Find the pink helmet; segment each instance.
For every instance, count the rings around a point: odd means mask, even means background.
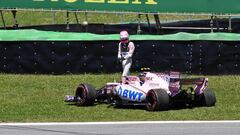
[[[120,33],[120,37],[121,43],[127,43],[129,39],[129,35],[127,31],[121,31]]]

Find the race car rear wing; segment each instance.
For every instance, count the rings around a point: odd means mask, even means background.
[[[180,84],[183,85],[191,85],[192,84],[201,85],[207,80],[209,79],[207,78],[182,78],[184,79],[180,79]]]

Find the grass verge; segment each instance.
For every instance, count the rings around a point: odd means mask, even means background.
[[[95,75],[91,74],[81,75],[62,75],[58,76],[48,75],[22,75],[0,74],[0,94],[1,92],[0,101],[0,122],[60,122],[77,121],[81,122],[86,121],[109,121],[156,120],[240,120],[240,84],[239,86],[240,76],[209,76],[209,87],[215,91],[217,102],[215,107],[209,107],[187,108],[176,110],[172,110],[160,112],[149,112],[144,109],[137,108],[133,109],[129,108],[116,108],[103,104],[90,107],[79,107],[63,102],[65,94],[73,94],[77,85],[81,82],[88,82],[98,88],[105,84],[105,83],[119,78],[121,74],[109,74]]]
[[[46,12],[26,11],[18,11],[16,16],[19,26],[39,25],[54,24],[66,24],[67,20],[66,12]],[[86,17],[84,13],[77,13],[77,17],[80,23],[87,20],[90,23],[119,23],[134,22],[138,22],[138,15],[136,14],[125,14],[105,13],[88,13]],[[209,19],[209,16],[197,15],[176,15],[166,14],[162,14],[158,16],[160,16],[161,22],[176,20],[185,20],[204,19]],[[13,17],[11,11],[3,11],[3,15],[5,22],[6,26],[13,26],[14,22]],[[72,24],[76,24],[77,22],[74,13],[70,13],[69,16],[69,23]],[[148,23],[145,15],[141,15],[140,22],[144,23]],[[153,15],[149,15],[149,21],[155,24],[155,21]],[[0,27],[3,26],[2,21],[0,18]]]

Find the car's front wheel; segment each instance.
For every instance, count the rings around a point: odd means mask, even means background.
[[[96,95],[96,91],[94,87],[92,85],[88,84],[81,84],[77,87],[75,95],[76,103],[79,106],[89,106],[94,104]]]

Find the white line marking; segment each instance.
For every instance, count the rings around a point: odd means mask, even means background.
[[[56,122],[38,123],[0,123],[0,126],[41,126],[56,125],[54,126],[61,125],[112,125],[129,124],[187,124],[210,123],[239,123],[240,125],[240,120],[223,120],[219,121],[131,121],[113,122]]]

